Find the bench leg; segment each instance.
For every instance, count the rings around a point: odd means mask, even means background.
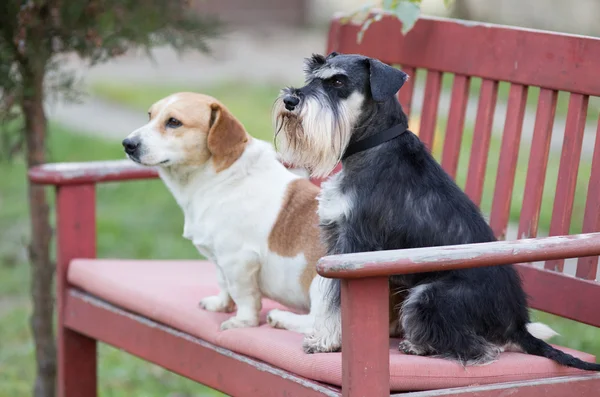
[[[384,397],[390,395],[389,344],[389,284],[387,276],[367,279],[342,280],[342,397]]]
[[[57,381],[58,397],[97,397],[97,344],[95,340],[66,327],[64,312],[69,309],[65,305],[69,287],[67,276],[69,263],[75,258],[94,258],[96,254],[95,190],[95,186],[91,184],[83,185],[68,185],[57,187],[57,287],[58,328],[57,355],[58,377]]]
[[[95,340],[64,327],[60,327],[58,337],[58,397],[97,397],[97,356],[96,354],[97,344]]]

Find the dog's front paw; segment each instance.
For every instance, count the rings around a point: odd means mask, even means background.
[[[309,354],[318,353],[337,352],[341,350],[341,335],[322,335],[311,334],[306,336],[303,341],[303,349],[305,353]]]
[[[253,327],[258,326],[258,319],[242,319],[236,316],[231,318],[227,320],[222,323],[220,329],[225,330],[236,328],[242,328]]]
[[[224,299],[220,296],[211,296],[204,298],[199,302],[199,306],[203,309],[214,312],[231,312],[234,310],[234,306],[233,301]]]
[[[415,355],[422,356],[427,354],[427,352],[407,340],[404,340],[399,343],[399,350],[405,354],[410,355]]]

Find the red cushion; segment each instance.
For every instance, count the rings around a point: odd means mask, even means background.
[[[219,331],[219,325],[232,314],[206,312],[198,307],[199,300],[218,291],[214,267],[211,263],[203,261],[172,261],[94,260],[83,259],[72,261],[67,279],[74,285],[113,304],[217,345],[271,364],[307,378],[335,385],[341,385],[341,353],[330,353],[307,355],[301,350],[302,335],[290,331],[274,329],[265,324],[265,316],[268,310],[282,306],[268,300],[263,300],[261,327]],[[497,362],[485,366],[464,368],[458,364],[447,360],[406,355],[397,351],[398,340],[390,340],[390,383],[392,391],[424,390],[533,379],[584,373],[580,371],[563,367],[548,359],[519,353],[503,353]],[[566,352],[587,361],[594,362],[595,356],[561,347]]]

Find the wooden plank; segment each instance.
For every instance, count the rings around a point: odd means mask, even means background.
[[[414,86],[416,79],[416,68],[409,66],[402,66],[402,70],[410,77],[408,79],[398,93],[398,99],[402,106],[404,112],[410,119],[410,116],[412,105]]]
[[[569,233],[577,179],[582,147],[583,137],[586,121],[589,97],[577,94],[571,94],[569,102],[564,138],[559,169],[558,178],[549,235],[564,235]],[[545,263],[545,268],[563,272],[564,260],[550,261]]]
[[[356,42],[360,26],[355,24],[342,24],[339,18],[333,21],[335,36],[335,50],[342,53],[358,53],[381,60],[390,64],[409,64],[415,67],[520,84],[591,95],[600,96],[600,80],[597,75],[600,62],[600,38],[563,34],[474,22],[426,16],[421,16],[407,36],[401,33],[401,24],[395,16],[385,15],[380,22],[373,23],[366,32],[361,43]]]
[[[590,179],[588,185],[586,204],[583,223],[583,233],[600,231],[600,117],[598,122]],[[577,266],[576,276],[579,277],[594,280],[596,277],[598,261],[598,256],[579,258]]]
[[[408,394],[394,394],[390,397],[441,397],[445,396],[460,397],[560,397],[595,397],[600,387],[600,375],[585,375],[581,376],[560,377],[527,381],[510,382],[488,385],[476,385],[467,387],[407,393]]]
[[[600,254],[600,233],[591,233],[561,236],[482,243],[378,251],[326,256],[320,259],[317,265],[317,272],[324,277],[350,279],[370,277],[380,277],[401,274],[423,273],[427,272],[471,268],[504,264],[534,262],[544,260],[560,258],[572,258]]]
[[[518,238],[529,238],[537,236],[538,224],[540,213],[550,145],[555,114],[558,92],[546,89],[541,89],[538,104],[529,161],[518,232]]]
[[[600,312],[595,305],[589,302],[596,302],[600,297],[600,286],[597,282],[577,278],[550,270],[536,268],[528,264],[519,264],[518,268],[526,292],[529,296],[529,304],[533,308],[600,328]]]
[[[490,224],[497,238],[503,240],[506,235],[506,230],[510,214],[510,209],[520,142],[527,97],[527,86],[513,84],[510,89],[507,107],[507,113],[501,148],[491,213],[490,220]]]
[[[57,389],[59,397],[95,397],[97,393],[96,341],[64,326],[68,313],[67,302],[67,295],[68,286],[67,275],[69,263],[75,258],[94,258],[96,254],[95,186],[91,184],[84,185],[71,185],[58,187],[56,208],[57,214],[57,246],[56,293],[58,317],[57,348]]]
[[[28,172],[28,176],[31,181],[38,184],[63,185],[76,185],[115,181],[121,181],[135,179],[150,179],[159,177],[157,171],[151,168],[138,165],[129,160],[112,160],[110,161],[76,162],[46,164],[31,168]]]
[[[466,194],[478,205],[481,203],[483,188],[488,157],[493,123],[494,111],[496,106],[498,85],[498,81],[487,80],[483,80],[481,85],[473,139],[469,162],[468,174],[465,189]]]
[[[462,75],[455,75],[454,78],[449,113],[444,142],[444,146],[442,158],[442,165],[446,172],[455,180],[457,170],[463,133],[464,127],[464,123],[469,95],[470,77]]]
[[[428,70],[427,75],[423,103],[420,121],[419,136],[420,140],[431,150],[433,147],[434,136],[437,120],[437,116],[439,104],[441,88],[442,73],[434,70]]]
[[[67,311],[65,324],[78,332],[121,349],[145,360],[161,366],[169,370],[232,396],[293,397],[340,396],[339,390],[300,377],[251,358],[227,350],[140,316],[125,311],[77,290],[70,290],[67,299]],[[89,395],[80,393],[79,397]]]
[[[342,302],[342,396],[347,397],[384,397],[390,395],[389,344],[389,307],[381,302],[389,302],[389,286],[388,277],[381,277],[358,280],[342,280],[341,298]]]

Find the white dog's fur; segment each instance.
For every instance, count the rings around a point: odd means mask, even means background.
[[[320,190],[307,180],[288,170],[278,160],[271,144],[250,137],[241,125],[222,104],[212,97],[190,93],[177,93],[159,101],[150,108],[148,123],[131,133],[127,138],[140,143],[137,152],[128,154],[131,159],[144,165],[157,166],[160,176],[182,209],[185,221],[183,237],[192,241],[202,255],[216,265],[220,294],[202,299],[199,304],[203,309],[219,312],[231,312],[237,307],[237,314],[222,323],[221,329],[258,326],[261,298],[265,296],[294,309],[311,312],[305,316],[281,310],[272,310],[267,317],[270,325],[303,333],[311,333],[314,319],[313,313],[323,301],[320,277],[316,275],[316,260],[325,254],[319,238],[316,196]]]

